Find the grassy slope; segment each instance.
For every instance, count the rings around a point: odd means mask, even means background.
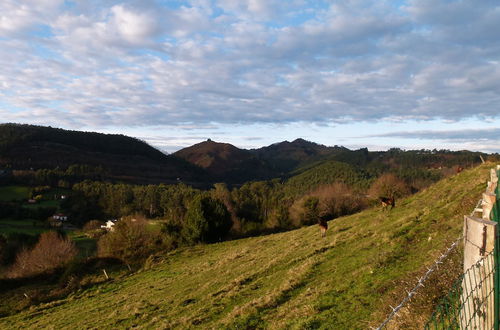
[[[156,327],[245,328],[258,325],[268,328],[365,328],[380,323],[390,310],[388,306],[404,295],[403,281],[409,282],[424,271],[461,233],[464,213],[468,215],[484,190],[490,164],[451,177],[420,193],[397,203],[397,207],[390,212],[381,212],[379,208],[331,221],[327,238],[321,239],[315,226],[278,234],[183,249],[157,259],[156,263],[148,269],[122,279],[116,279],[96,287],[75,293],[65,299],[37,306],[19,314],[0,319],[0,328],[125,327],[139,326]]]

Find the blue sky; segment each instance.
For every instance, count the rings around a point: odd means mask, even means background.
[[[254,148],[285,140],[303,138],[327,145],[342,145],[352,148],[368,147],[371,151],[391,148],[465,149],[500,153],[500,5],[495,1],[421,0],[417,1],[197,0],[190,1],[38,0],[2,0],[0,4],[0,121],[25,123],[136,136],[168,152],[208,139],[232,143],[239,147]]]

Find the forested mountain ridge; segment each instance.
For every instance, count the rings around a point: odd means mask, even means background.
[[[209,139],[208,140],[180,150],[174,154],[174,155],[200,167],[205,169],[214,176],[215,179],[223,182],[236,183],[243,183],[247,181],[268,179],[279,175],[274,171],[272,171],[266,163],[260,160],[250,151],[238,148],[230,144],[216,142]]]
[[[85,179],[142,184],[151,184],[184,182],[189,185],[208,188],[214,183],[223,182],[232,185],[252,181],[267,180],[278,178],[283,181],[305,172],[314,171],[317,178],[332,162],[348,164],[356,172],[363,172],[363,177],[368,180],[375,178],[386,172],[393,172],[410,182],[416,178],[434,182],[438,179],[433,170],[445,170],[454,171],[459,168],[469,167],[482,163],[480,158],[493,159],[498,156],[478,152],[439,150],[413,150],[407,151],[395,148],[385,151],[369,151],[365,148],[354,150],[339,146],[330,147],[301,139],[297,139],[291,142],[285,141],[257,149],[241,149],[227,143],[221,143],[208,140],[180,150],[172,155],[167,155],[138,139],[122,135],[75,131],[49,127],[15,124],[0,124],[0,170],[8,170],[17,171],[18,177],[44,177],[21,181],[30,184],[44,184],[55,185],[61,177],[75,176],[70,183],[75,183]],[[320,182],[326,181],[321,178],[316,179]],[[78,176],[73,175],[76,168]]]
[[[248,181],[278,178],[285,180],[308,171],[321,172],[323,167],[328,168],[332,161],[347,164],[355,171],[361,171],[366,178],[374,178],[386,172],[395,172],[400,176],[410,181],[416,178],[427,180],[436,175],[429,172],[446,171],[454,172],[461,168],[471,167],[482,163],[481,157],[492,160],[498,158],[498,154],[490,155],[480,152],[440,150],[402,150],[398,148],[393,148],[386,151],[370,151],[366,148],[353,150],[337,145],[330,147],[312,142],[300,138],[291,142],[285,141],[256,149],[245,150],[226,143],[218,143],[210,140],[179,150],[175,155],[204,168],[216,176],[219,181],[229,183],[240,183]]]
[[[287,141],[281,142],[257,149],[249,150],[260,159],[268,163],[277,173],[287,173],[296,169],[301,166],[321,159],[328,156],[348,150],[347,148],[335,146],[333,147],[329,147],[302,139],[301,137],[291,142]]]
[[[74,131],[41,126],[14,124],[0,124],[0,167],[21,171],[34,171],[42,169],[66,169],[75,164],[89,166],[100,173],[100,178],[129,182],[144,183],[169,183],[178,182],[177,178],[187,182],[202,182],[208,179],[207,173],[202,169],[174,156],[165,154],[144,142],[138,139],[118,134],[106,134],[91,132]]]

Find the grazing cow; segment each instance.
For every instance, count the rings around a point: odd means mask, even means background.
[[[393,197],[387,198],[389,197],[380,197],[380,199],[382,207],[383,210],[387,209],[388,206],[391,206],[391,209],[395,207],[395,198]]]
[[[456,172],[457,174],[463,171],[464,168],[460,166],[457,166]]]
[[[318,224],[320,228],[321,236],[324,237],[326,236],[326,232],[328,228],[328,224],[326,220],[320,219],[318,222]]]

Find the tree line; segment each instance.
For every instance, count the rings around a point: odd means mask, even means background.
[[[182,183],[176,184],[141,185],[106,182],[98,179],[102,169],[79,165],[69,167],[65,170],[38,170],[33,178],[40,187],[70,187],[71,191],[66,199],[62,200],[59,208],[70,218],[72,223],[82,228],[98,241],[98,255],[105,257],[114,257],[131,262],[146,257],[152,251],[167,251],[182,246],[200,243],[211,243],[231,239],[293,229],[357,212],[378,202],[379,197],[401,197],[413,193],[454,172],[452,168],[443,169],[402,166],[392,168],[384,165],[359,167],[331,160],[304,170],[287,180],[277,179],[248,182],[238,187],[231,187],[223,183],[214,184],[210,189],[197,189]],[[24,208],[13,202],[3,202],[0,208],[0,217],[42,219],[49,217],[55,210],[51,208]],[[7,254],[0,258],[0,264],[8,264],[13,262],[14,253],[22,248],[17,238],[4,238],[0,244],[10,247]],[[106,233],[99,228],[105,220],[121,219],[113,232]],[[151,232],[146,219],[155,219],[159,223],[158,230]],[[97,180],[87,179],[94,174]]]

